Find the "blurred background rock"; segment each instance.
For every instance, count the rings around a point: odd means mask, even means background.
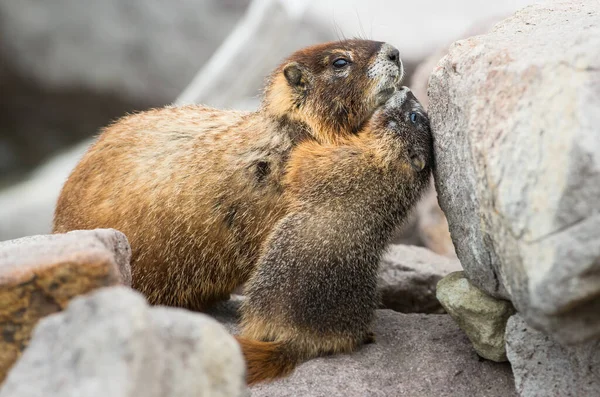
[[[419,99],[426,103],[424,88],[431,71],[450,43],[466,34],[483,33],[498,19],[534,1],[518,0],[500,2],[423,0],[416,2],[405,0],[322,1],[282,0],[76,0],[0,0],[0,241],[27,235],[49,233],[54,203],[65,178],[101,127],[126,113],[173,103],[179,97],[179,103],[197,101],[213,106],[246,109],[256,108],[264,76],[288,54],[304,45],[356,36],[389,42],[399,48],[407,73],[405,83],[414,88]],[[434,190],[396,240],[427,246],[441,254],[454,254]]]

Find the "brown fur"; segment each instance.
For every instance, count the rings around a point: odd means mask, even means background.
[[[246,380],[249,385],[270,379],[285,376],[289,374],[294,369],[295,363],[294,357],[287,357],[285,349],[285,344],[280,342],[264,342],[243,338],[236,335],[236,341],[240,344],[247,366],[247,373]]]
[[[288,213],[278,222],[266,243],[255,273],[251,276],[246,289],[247,298],[242,305],[241,346],[248,363],[248,381],[253,383],[287,375],[296,364],[317,356],[354,351],[360,344],[374,341],[370,328],[377,305],[377,270],[379,259],[394,231],[406,216],[428,185],[432,160],[432,139],[425,113],[408,89],[403,89],[390,99],[359,134],[341,139],[334,145],[304,141],[292,152],[285,178],[285,195],[291,204]],[[414,123],[409,119],[412,111],[418,115]]]
[[[55,210],[54,233],[78,229],[115,228],[125,233],[132,247],[132,269],[133,287],[144,293],[152,304],[174,305],[201,311],[215,301],[226,299],[233,290],[247,280],[255,268],[260,249],[276,222],[287,213],[289,204],[283,194],[286,163],[294,147],[301,141],[331,142],[353,133],[390,94],[389,89],[395,85],[402,72],[397,64],[385,59],[394,47],[373,41],[351,40],[310,47],[294,54],[273,73],[266,88],[262,107],[256,112],[243,112],[212,109],[204,106],[167,107],[124,117],[105,129],[71,174],[62,191]],[[341,54],[352,59],[352,64],[342,70],[334,69],[330,62]]]

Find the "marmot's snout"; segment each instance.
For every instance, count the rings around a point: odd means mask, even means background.
[[[397,90],[404,76],[404,70],[400,55],[399,50],[393,46],[387,43],[383,43],[371,64],[367,74],[369,77],[377,79],[377,102],[381,104],[385,103]]]
[[[380,69],[391,78],[392,82],[399,84],[404,76],[404,70],[399,51],[397,48],[385,42],[381,47],[373,66]]]

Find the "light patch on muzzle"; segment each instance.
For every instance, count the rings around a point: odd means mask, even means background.
[[[377,55],[367,71],[367,77],[377,80],[376,90],[379,91],[399,84],[404,76],[404,70],[401,58],[398,59],[399,64],[389,59],[390,53],[396,49],[389,44],[384,43],[380,49]]]

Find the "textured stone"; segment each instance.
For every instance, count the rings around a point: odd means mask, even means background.
[[[436,191],[433,184],[417,205],[416,211],[418,215],[416,228],[420,239],[425,247],[440,255],[444,255],[452,258],[456,258],[456,254],[449,230],[448,223],[446,218],[438,203]]]
[[[515,378],[516,388],[521,397],[534,397],[557,396],[565,397],[600,396],[600,340],[591,341],[577,346],[563,346],[542,333],[532,328],[517,314],[509,318],[506,330],[506,345],[508,358],[512,366]]]
[[[91,231],[77,231],[65,234],[35,236],[0,243],[0,381],[4,378],[8,370],[28,344],[33,329],[41,318],[65,308],[73,297],[90,292],[97,288],[119,284],[129,285],[131,281],[129,263],[131,252],[128,242],[123,234],[113,229],[99,229]]]
[[[289,377],[251,387],[251,397],[291,397],[295,396],[312,397],[388,397],[409,396],[414,397],[445,396],[462,397],[466,396],[507,397],[516,396],[513,377],[508,363],[497,363],[480,359],[474,351],[469,340],[447,314],[405,314],[387,310],[378,310],[374,327],[375,343],[363,346],[351,354],[343,354],[313,359],[299,365]],[[236,297],[213,308],[209,313],[225,325],[231,332],[236,333],[240,299]]]
[[[42,320],[36,328],[30,346],[9,374],[0,392],[0,397],[38,397],[42,390],[44,396],[52,397],[75,396],[97,397],[112,396],[116,397],[135,396],[159,397],[198,396],[232,397],[245,395],[245,367],[239,346],[220,324],[204,315],[173,308],[150,307],[141,295],[125,287],[114,287],[100,290],[87,296],[74,299],[65,311]]]
[[[462,269],[458,260],[438,255],[425,248],[402,245],[391,245],[381,261],[379,272],[378,286],[381,296],[382,307],[405,313],[443,313],[443,309],[436,297],[436,285],[441,278],[454,271]]]
[[[485,358],[498,362],[506,361],[505,338],[505,330],[508,319],[514,312],[514,308],[510,302],[493,298],[471,284],[462,271],[450,274],[442,279],[437,286],[437,297],[446,311],[466,333],[478,354]]]
[[[600,2],[566,1],[530,6],[496,25],[490,33],[455,42],[432,75],[429,86],[429,111],[434,132],[435,178],[440,204],[447,217],[457,254],[469,279],[477,286],[492,296],[511,300],[528,323],[546,332],[562,343],[575,343],[600,337],[600,166],[600,140],[598,136],[600,97]]]
[[[421,244],[438,254],[456,258],[455,249],[451,237],[447,220],[444,213],[438,204],[437,193],[432,182],[432,186],[419,203],[416,210],[417,215],[416,233]],[[439,48],[422,61],[415,69],[410,79],[410,87],[426,110],[429,102],[427,92],[427,86],[432,72],[438,63],[448,52],[448,46],[452,43],[443,41]],[[501,19],[498,15],[478,20],[455,39],[483,34],[490,30],[493,25]]]

